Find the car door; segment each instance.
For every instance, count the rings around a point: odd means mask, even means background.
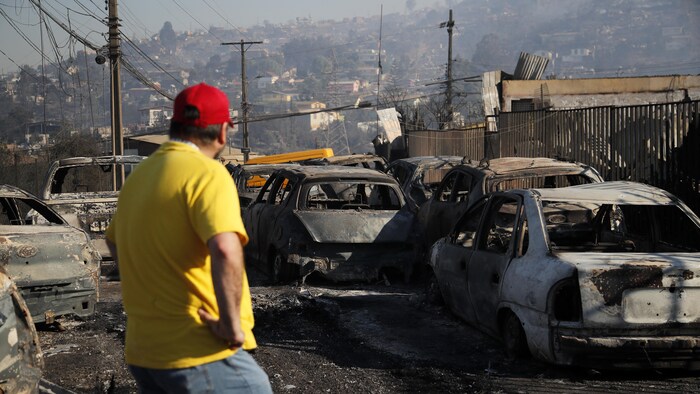
[[[469,297],[468,287],[467,268],[475,247],[474,243],[481,218],[486,204],[486,199],[478,203],[460,218],[449,238],[440,251],[438,268],[435,272],[441,287],[444,291],[445,300],[453,312],[469,322],[476,323],[474,308]]]
[[[276,177],[273,174],[264,185],[257,196],[254,202],[246,209],[242,211],[242,218],[249,237],[249,241],[245,248],[247,256],[255,260],[261,259],[260,253],[260,243],[258,237],[260,222],[260,217],[268,207],[267,202],[267,197]]]
[[[287,208],[287,203],[290,199],[289,197],[295,184],[293,180],[279,173],[272,184],[266,199],[264,209],[261,210],[257,218],[257,231],[256,236],[258,240],[258,256],[261,261],[266,261],[271,250],[275,248],[275,241],[282,235],[283,231],[278,225],[281,216],[284,215]]]
[[[425,226],[427,239],[429,244],[446,235],[453,229],[456,222],[468,208],[468,202],[472,179],[471,175],[462,171],[456,170],[448,173],[445,177],[436,191],[431,198],[429,207],[424,214],[425,216]]]
[[[468,273],[467,278],[470,297],[473,304],[479,325],[498,335],[497,309],[500,299],[500,291],[503,275],[514,254],[515,242],[517,238],[518,226],[522,208],[521,198],[517,195],[511,194],[497,194],[492,196],[486,209],[477,235],[475,248],[467,268]]]

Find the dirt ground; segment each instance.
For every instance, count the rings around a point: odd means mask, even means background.
[[[301,286],[267,286],[265,275],[249,272],[256,320],[255,335],[259,345],[253,356],[268,374],[275,392],[303,393],[488,392],[550,392],[554,393],[571,392],[700,392],[700,373],[646,371],[633,373],[557,367],[530,360],[509,360],[503,353],[499,343],[461,322],[447,310],[426,303],[420,286],[400,283],[342,286],[319,283]],[[133,393],[137,389],[123,361],[125,318],[121,304],[119,282],[103,282],[96,314],[88,319],[64,318],[61,323],[63,331],[50,327],[38,327],[45,359],[44,379],[76,393]]]

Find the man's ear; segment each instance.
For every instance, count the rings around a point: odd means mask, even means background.
[[[218,142],[223,145],[226,145],[227,141],[227,131],[228,125],[225,123],[221,125],[221,126],[219,134],[217,137],[217,142]]]

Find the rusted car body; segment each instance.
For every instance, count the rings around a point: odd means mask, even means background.
[[[386,170],[387,173],[397,179],[406,197],[419,207],[424,203],[431,198],[433,192],[439,185],[445,174],[454,167],[462,163],[463,158],[460,156],[424,156],[399,159],[391,162]]]
[[[126,177],[135,166],[146,158],[142,156],[103,156],[101,157],[77,157],[64,159],[53,162],[46,175],[41,195],[43,201],[54,209],[70,224],[85,231],[90,237],[101,255],[103,260],[102,265],[103,274],[108,277],[115,277],[117,273],[116,266],[106,243],[104,233],[115,211],[119,191],[115,185],[115,170],[122,170]]]
[[[0,267],[0,314],[2,318],[0,322],[0,378],[0,393],[34,393],[39,392],[39,386],[43,361],[39,339],[29,311],[16,286],[5,272]]]
[[[605,182],[555,189],[533,189],[494,193],[477,202],[460,219],[451,233],[434,244],[430,252],[430,265],[438,294],[458,316],[489,334],[502,338],[507,351],[514,355],[531,354],[540,359],[557,364],[605,368],[670,368],[700,370],[700,219],[679,200],[661,189],[630,182]]]
[[[98,294],[100,262],[100,255],[93,246],[85,232],[70,225],[57,213],[31,194],[12,186],[0,185],[0,203],[2,210],[0,217],[0,262],[7,273],[19,288],[35,322],[43,322],[52,323],[55,317],[68,314],[87,316],[93,314]]]
[[[316,272],[333,281],[374,280],[387,270],[394,270],[410,276],[415,259],[413,222],[414,214],[408,205],[395,179],[383,173],[365,168],[330,166],[302,166],[278,170],[272,174],[254,202],[244,211],[243,218],[250,240],[246,248],[246,254],[269,271],[273,280],[279,282]]]
[[[422,206],[418,215],[418,222],[424,234],[424,240],[426,249],[439,238],[444,236],[453,228],[456,221],[472,203],[487,193],[522,188],[546,187],[550,188],[563,187],[604,181],[598,172],[590,166],[581,163],[548,158],[507,157],[478,162],[466,160],[449,171],[444,177],[429,200]]]
[[[253,202],[269,177],[275,171],[282,168],[298,167],[300,164],[286,163],[280,164],[246,164],[234,166],[231,172],[238,194],[241,208],[245,208]]]
[[[328,165],[351,166],[367,168],[385,172],[387,165],[387,161],[383,157],[372,154],[352,154],[348,155],[331,156],[323,158],[306,160],[300,163],[303,165]]]

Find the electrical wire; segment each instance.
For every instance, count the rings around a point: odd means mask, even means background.
[[[207,33],[211,35],[215,38],[220,41],[224,40],[212,33],[210,29],[205,26],[196,18],[188,11],[182,6],[178,0],[172,0],[176,5],[177,6],[193,20],[204,29]]]
[[[121,34],[122,38],[124,38],[128,44],[132,47],[145,59],[152,65],[167,75],[175,81],[180,87],[186,86],[178,79],[169,72],[164,69],[161,65],[154,60],[139,47],[129,38],[122,33]]]
[[[124,3],[120,7],[124,12],[124,20],[130,23],[130,24],[137,25],[138,28],[143,30],[144,34],[148,37],[152,36],[156,33],[152,31],[139,19],[135,13],[130,10]],[[136,32],[132,27],[125,24],[124,26],[129,28],[132,32],[132,34],[136,36]]]
[[[16,66],[22,71],[24,71],[26,75],[30,76],[33,79],[37,82],[40,82],[39,79],[34,76],[21,66],[15,62],[12,58],[3,51],[0,48],[0,53],[2,54]]]
[[[228,19],[224,17],[224,16],[211,6],[211,4],[206,0],[202,0],[205,4],[206,5],[223,20],[230,26],[240,33],[243,38],[247,41],[249,41],[248,40],[244,32],[236,26],[230,23]]]
[[[97,51],[101,48],[88,40],[82,36],[78,35],[75,31],[68,27],[56,17],[50,13],[45,10],[37,0],[28,0],[33,4],[47,16],[51,19],[58,25],[67,33],[86,46],[96,51]]]
[[[168,100],[174,101],[174,97],[166,92],[161,88],[151,81],[145,76],[124,57],[120,57],[120,63],[124,68],[128,72],[136,79],[146,86],[151,88],[164,97],[170,99]]]

